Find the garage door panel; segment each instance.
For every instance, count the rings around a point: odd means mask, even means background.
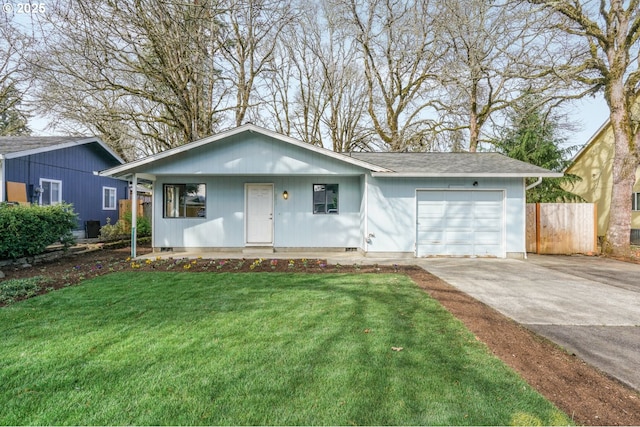
[[[460,230],[460,231],[448,229],[444,234],[446,242],[450,244],[466,244],[473,240],[473,232],[469,230]]]
[[[417,194],[417,218],[416,249],[418,256],[433,256],[437,255],[452,256],[504,256],[504,210],[503,206],[504,193],[500,191],[480,191],[454,190],[442,191],[420,190]]]
[[[496,217],[492,217],[476,218],[474,221],[474,225],[476,229],[481,229],[488,230],[497,231],[501,230],[501,224],[498,222],[501,221],[501,217],[500,216]]]
[[[477,201],[484,201],[499,202],[501,203],[503,199],[503,195],[501,191],[474,191],[473,194],[473,199]]]
[[[471,229],[470,224],[470,219],[468,218],[452,217],[448,217],[444,219],[443,225],[448,228],[458,228]]]

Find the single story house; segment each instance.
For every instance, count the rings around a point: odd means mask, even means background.
[[[611,199],[613,183],[613,167],[612,163],[614,152],[614,137],[612,127],[608,119],[594,134],[574,157],[564,172],[576,175],[583,178],[579,181],[568,185],[566,189],[582,197],[588,202],[596,204],[598,217],[597,231],[598,237],[603,237],[606,233],[609,224]],[[640,166],[636,171],[632,197],[631,228],[631,241],[640,245]]]
[[[279,251],[292,250],[329,250],[354,251],[383,256],[460,256],[521,257],[525,256],[525,177],[556,177],[560,174],[494,153],[337,153],[249,124],[160,153],[103,171],[100,175],[131,180],[134,186],[140,179],[153,182],[153,231],[152,244],[155,250],[242,250],[256,248]]]
[[[81,238],[86,236],[86,232],[90,231],[93,237],[100,225],[104,225],[109,216],[115,223],[119,216],[118,199],[128,198],[128,182],[110,177],[99,176],[98,171],[125,163],[116,153],[97,137],[65,137],[61,136],[47,137],[17,136],[15,137],[0,137],[0,202],[32,203],[42,205],[49,205],[63,202],[73,204],[74,210],[78,215],[78,227],[74,235]],[[91,231],[86,227],[88,221]]]

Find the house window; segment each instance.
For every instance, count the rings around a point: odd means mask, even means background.
[[[116,210],[117,191],[116,188],[108,187],[103,187],[103,210]]]
[[[45,206],[58,204],[62,202],[62,181],[56,180],[44,179],[40,179],[40,187],[41,193],[39,199],[39,204]]]
[[[635,211],[640,211],[640,193],[633,193],[632,196],[632,210]]]
[[[313,214],[338,214],[338,184],[313,184]]]
[[[163,200],[164,212],[163,214],[165,218],[189,218],[206,217],[206,184],[165,184],[163,191]]]

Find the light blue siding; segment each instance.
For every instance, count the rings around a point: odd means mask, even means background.
[[[159,161],[145,172],[155,175],[191,174],[200,175],[241,175],[246,176],[269,175],[359,175],[363,174],[363,169],[346,162],[342,162],[319,153],[284,143],[264,135],[254,134],[243,134],[233,136],[221,141],[214,142],[178,155]]]
[[[390,252],[415,253],[416,235],[416,189],[474,189],[472,183],[477,180],[480,189],[504,190],[506,194],[505,205],[505,253],[525,253],[525,210],[523,180],[519,178],[506,179],[490,178],[469,178],[369,178],[368,191],[368,232],[375,235],[368,247],[368,252]]]
[[[331,248],[362,247],[361,212],[362,188],[360,184],[361,177],[329,176],[280,177],[274,176],[234,177],[228,176],[181,176],[177,177],[159,177],[155,184],[154,195],[154,247],[189,248],[245,248],[245,183],[274,183],[274,246],[278,248]],[[163,184],[206,183],[206,218],[163,218]],[[339,184],[339,214],[313,214],[313,184]],[[286,190],[289,195],[287,200],[282,199],[282,193]]]
[[[504,221],[500,218],[503,234],[487,234],[488,228],[496,227],[490,215],[472,216],[488,223],[485,230],[481,225],[474,232],[488,242],[492,236],[505,236],[500,243],[490,242],[506,255],[525,252],[525,218],[524,185],[522,178],[406,178],[372,177],[368,169],[263,134],[243,132],[151,163],[138,169],[139,173],[155,176],[154,201],[153,245],[157,248],[201,248],[240,249],[246,246],[245,225],[245,185],[251,183],[273,184],[274,193],[273,220],[273,244],[274,248],[356,248],[373,253],[416,254],[417,221],[417,191],[423,189],[438,189],[497,190],[504,195]],[[206,216],[202,218],[163,218],[163,184],[206,183]],[[339,184],[339,214],[313,214],[313,184]],[[289,194],[286,201],[282,196],[284,190]],[[474,208],[482,209],[481,204],[474,204]]]

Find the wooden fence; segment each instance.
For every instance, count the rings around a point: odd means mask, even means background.
[[[119,219],[124,219],[126,212],[131,212],[132,208],[131,201],[130,199],[123,199],[119,201]],[[146,216],[150,217],[151,212],[150,211],[150,203],[145,203],[141,200],[138,200],[137,213],[138,217],[142,216]],[[147,207],[145,210],[145,205]]]
[[[597,212],[596,205],[592,203],[540,203],[526,205],[526,251],[541,254],[574,254],[578,253],[591,254],[597,252]]]

